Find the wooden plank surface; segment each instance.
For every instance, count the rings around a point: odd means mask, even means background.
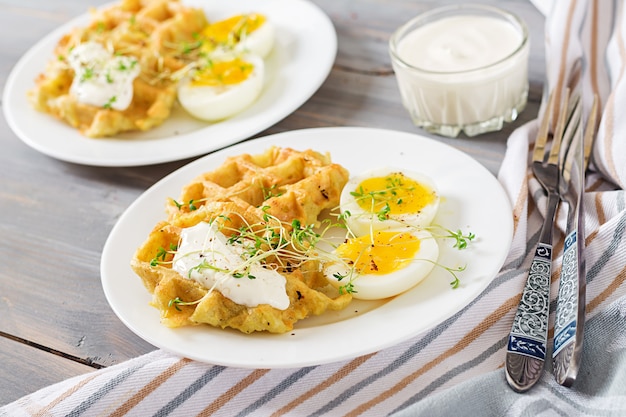
[[[53,350],[98,366],[108,366],[153,350],[153,346],[137,337],[120,322],[108,306],[101,287],[99,268],[101,250],[112,227],[129,204],[151,185],[189,160],[136,168],[103,168],[70,164],[47,157],[26,146],[11,132],[2,116],[0,120],[0,167],[0,255],[0,345],[0,406],[40,387],[94,369],[48,352]],[[296,129],[325,126],[367,126],[425,134],[413,125],[402,107],[387,52],[389,35],[411,15],[450,1],[372,0],[314,0],[335,24],[339,39],[337,60],[328,79],[314,96],[291,115],[257,136]],[[53,2],[0,0],[0,83],[3,87],[14,64],[35,42],[63,23],[104,1],[57,0]],[[516,13],[529,24],[532,44],[530,66],[531,88],[529,105],[518,120],[500,132],[472,138],[444,138],[426,135],[461,149],[474,157],[495,174],[500,166],[508,135],[516,127],[536,117],[541,94],[544,66],[542,38],[543,18],[527,0],[490,1]]]
[[[50,385],[74,376],[94,371],[94,368],[60,356],[47,350],[32,346],[4,337],[0,337],[0,358],[2,381],[0,385],[0,405],[16,400],[23,396]],[[7,365],[12,367],[5,370]]]

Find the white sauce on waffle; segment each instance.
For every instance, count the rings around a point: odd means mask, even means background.
[[[186,278],[194,280],[210,290],[216,290],[226,297],[238,304],[253,307],[263,304],[268,304],[273,307],[282,310],[288,308],[290,302],[286,290],[286,279],[275,270],[265,268],[258,262],[247,262],[246,247],[237,242],[232,242],[223,234],[219,230],[215,223],[200,222],[195,226],[183,229],[177,251],[173,261],[173,269]]]
[[[94,42],[84,42],[72,49],[67,59],[75,74],[70,90],[70,94],[74,95],[79,102],[96,106],[122,111],[128,108],[133,99],[133,82],[140,72],[140,66],[136,58],[125,56],[115,56],[98,43]]]

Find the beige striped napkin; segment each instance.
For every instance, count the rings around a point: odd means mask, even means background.
[[[423,335],[371,355],[331,364],[294,369],[254,370],[214,366],[184,359],[159,350],[129,361],[55,384],[0,408],[0,416],[304,416],[461,415],[538,415],[549,409],[571,415],[626,415],[626,339],[620,329],[626,329],[626,201],[623,189],[626,179],[626,81],[626,22],[621,1],[597,0],[558,0],[547,19],[546,40],[549,85],[561,89],[570,63],[580,56],[584,59],[585,109],[589,108],[591,92],[597,92],[602,99],[602,117],[585,195],[588,280],[588,322],[581,373],[573,389],[557,386],[548,368],[539,384],[526,394],[516,394],[507,386],[502,370],[508,336],[537,238],[545,203],[542,190],[528,172],[528,155],[537,130],[534,121],[512,133],[499,177],[514,206],[515,230],[513,246],[502,270],[484,292],[460,312]],[[556,222],[561,229],[555,236],[555,254],[562,251],[565,214],[561,211]],[[552,294],[557,294],[560,260],[556,258]]]

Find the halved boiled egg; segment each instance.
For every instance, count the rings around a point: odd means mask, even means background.
[[[253,55],[240,57],[229,55],[210,60],[179,83],[178,90],[178,98],[183,108],[193,116],[206,121],[216,121],[227,118],[245,109],[255,101],[262,91],[264,78],[264,64],[262,59]]]
[[[323,272],[330,283],[336,287],[351,287],[354,298],[366,300],[381,299],[394,296],[406,291],[418,284],[430,273],[437,261],[439,254],[439,247],[434,237],[428,232],[424,230],[400,231],[380,230],[360,237],[351,238],[336,248],[335,253],[340,260],[329,262],[324,265]]]
[[[264,15],[256,13],[249,13],[234,16],[211,24],[203,30],[202,35],[204,39],[203,46],[204,52],[211,53],[222,51],[233,51],[239,53],[253,54],[264,58],[269,54],[273,47],[275,39],[275,29],[272,23],[268,21]]]
[[[436,185],[427,175],[407,170],[390,167],[381,167],[351,178],[343,189],[340,199],[340,208],[347,225],[354,235],[359,236],[370,234],[374,231],[401,228],[407,226],[421,228],[429,225],[433,220],[438,210],[440,199]]]

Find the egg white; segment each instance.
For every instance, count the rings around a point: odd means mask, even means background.
[[[276,32],[275,26],[266,18],[264,22],[253,31],[244,34],[238,42],[234,44],[218,44],[204,51],[213,57],[217,57],[234,53],[239,54],[244,54],[255,55],[262,58],[266,58],[272,50],[275,44]],[[218,25],[222,24],[225,20],[214,23]]]
[[[343,189],[340,199],[340,212],[345,215],[349,212],[349,216],[345,216],[347,225],[354,235],[359,236],[365,235],[378,230],[396,229],[405,227],[422,228],[431,224],[437,213],[440,201],[438,190],[433,180],[424,174],[404,169],[389,167],[380,167],[355,176],[351,177]],[[376,213],[365,210],[360,206],[352,193],[357,191],[360,184],[368,178],[385,177],[395,172],[400,172],[411,179],[433,191],[435,199],[418,212],[399,214],[389,213],[388,218],[380,221]]]
[[[212,122],[221,120],[232,116],[242,111],[251,105],[258,97],[262,90],[264,82],[264,64],[262,59],[253,55],[247,55],[242,58],[252,64],[254,68],[246,79],[237,84],[215,86],[193,85],[192,76],[185,77],[178,85],[178,99],[182,107],[189,113],[199,119]],[[225,57],[222,59],[232,59],[232,57]]]
[[[351,282],[354,290],[353,297],[357,299],[368,300],[383,299],[400,294],[414,287],[430,274],[437,261],[439,254],[439,246],[434,237],[428,232],[423,229],[410,232],[420,240],[420,248],[415,254],[413,260],[405,267],[386,274],[371,274],[353,275]],[[351,268],[346,262],[335,261],[324,264],[323,272],[328,281],[334,286],[338,288],[347,284],[352,273]],[[339,280],[337,274],[346,278]]]
[[[256,55],[262,58],[266,58],[273,48],[275,41],[275,26],[270,22],[267,19],[262,25],[252,32],[246,35],[243,39],[239,41],[235,47],[236,52]]]

